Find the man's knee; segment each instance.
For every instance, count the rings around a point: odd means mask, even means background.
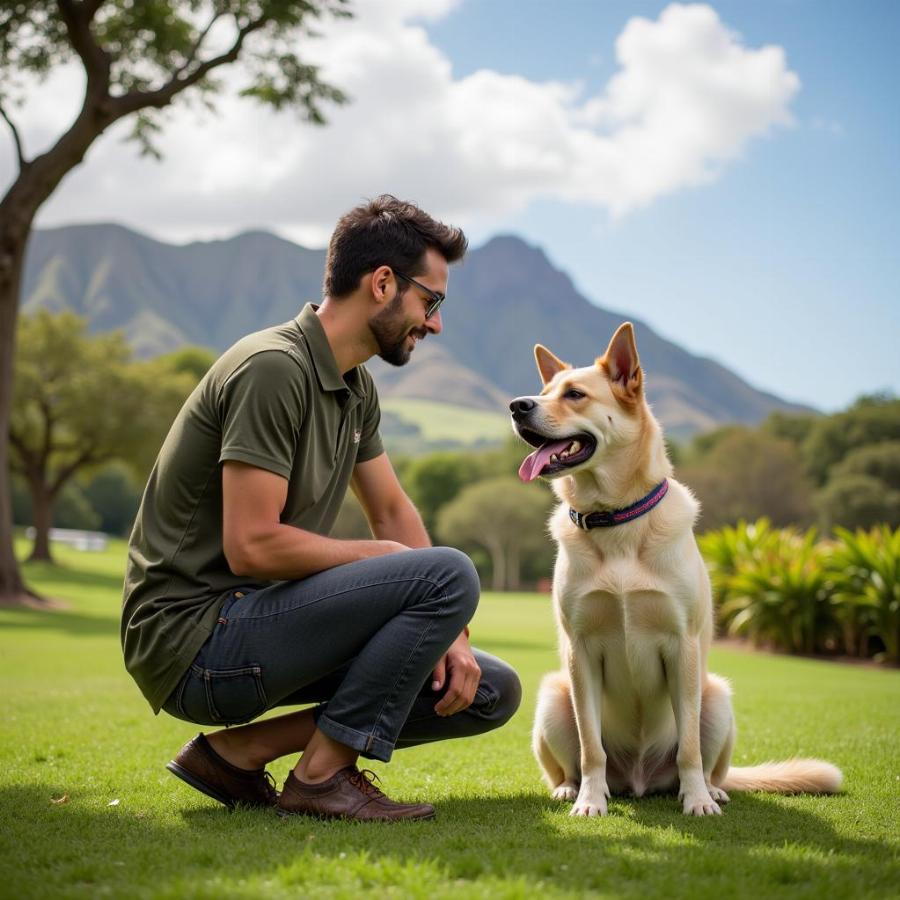
[[[420,554],[427,563],[429,574],[445,596],[468,622],[476,611],[480,595],[480,579],[474,565],[468,556],[455,548],[441,546],[412,551]]]
[[[476,696],[476,702],[479,706],[482,717],[490,722],[492,728],[499,727],[509,721],[518,709],[522,698],[522,689],[520,680],[515,670],[501,659],[486,654],[481,651],[478,658],[482,669],[482,677]]]

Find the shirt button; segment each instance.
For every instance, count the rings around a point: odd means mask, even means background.
[[[235,597],[236,599],[240,599],[244,597],[246,595],[242,592],[239,591],[235,592]]]

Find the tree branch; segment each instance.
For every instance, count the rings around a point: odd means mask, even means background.
[[[99,8],[106,0],[81,0],[81,6],[85,13],[88,22],[91,22]]]
[[[174,71],[173,75],[173,79],[181,75],[194,61],[201,47],[204,40],[215,23],[222,17],[223,13],[220,12],[215,14],[202,31],[188,54],[183,64]]]
[[[167,105],[178,93],[202,80],[209,72],[223,65],[234,62],[240,54],[244,42],[247,36],[265,26],[269,20],[269,16],[264,16],[252,21],[240,29],[234,43],[228,51],[202,63],[186,76],[181,78],[178,70],[167,83],[156,91],[133,91],[120,97],[114,98],[111,105],[117,118],[124,116],[141,109],[151,107],[161,108]]]
[[[87,76],[89,92],[105,96],[108,91],[110,60],[108,54],[98,45],[90,28],[91,21],[102,0],[88,0],[82,3],[76,3],[71,0],[57,0],[57,4],[73,47],[83,62]]]
[[[67,466],[60,469],[56,478],[51,481],[49,488],[51,494],[55,495],[61,488],[78,469],[88,464],[99,462],[103,457],[93,457],[95,448],[91,445],[76,459]]]
[[[25,157],[22,143],[19,131],[0,103],[0,116],[4,119],[11,130],[16,149],[19,167],[20,172],[30,164]]]

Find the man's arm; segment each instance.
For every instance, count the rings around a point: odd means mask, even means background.
[[[386,452],[378,456],[355,466],[351,484],[352,489],[363,508],[373,534],[377,539],[397,541],[411,548],[431,547],[431,542],[418,511],[400,484]]]
[[[223,504],[223,546],[226,559],[233,574],[266,580],[295,580],[347,563],[401,551],[409,548],[392,540],[338,540],[325,537],[280,522],[280,515],[286,502],[288,483],[283,477],[263,469],[236,461],[226,461],[222,470]]]
[[[399,482],[386,454],[356,465],[351,486],[363,508],[373,533],[377,538],[396,541],[412,548],[429,547],[431,543],[419,513]],[[432,689],[439,692],[447,683],[447,690],[434,706],[439,715],[448,716],[467,708],[473,701],[482,672],[470,649],[467,626],[439,662],[433,674]]]

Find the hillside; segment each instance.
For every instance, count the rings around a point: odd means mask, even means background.
[[[654,409],[671,434],[682,436],[729,422],[757,423],[773,410],[796,410],[800,407],[753,388],[717,361],[695,356],[661,337],[628,311],[614,312],[595,306],[577,292],[568,276],[552,266],[542,251],[513,236],[502,236],[469,253],[464,263],[453,270],[448,300],[442,310],[445,333],[424,343],[404,369],[394,369],[374,359],[370,365],[383,396],[436,402],[502,412],[511,396],[536,392],[539,385],[532,358],[532,345],[541,341],[568,362],[587,364],[602,352],[615,328],[626,318],[633,321]],[[69,308],[87,317],[92,331],[122,328],[140,356],[152,356],[189,342],[222,350],[243,334],[292,318],[304,302],[320,297],[325,252],[304,248],[265,232],[250,232],[225,240],[173,245],[162,243],[118,225],[83,225],[36,231],[29,246],[24,283],[24,310]]]

